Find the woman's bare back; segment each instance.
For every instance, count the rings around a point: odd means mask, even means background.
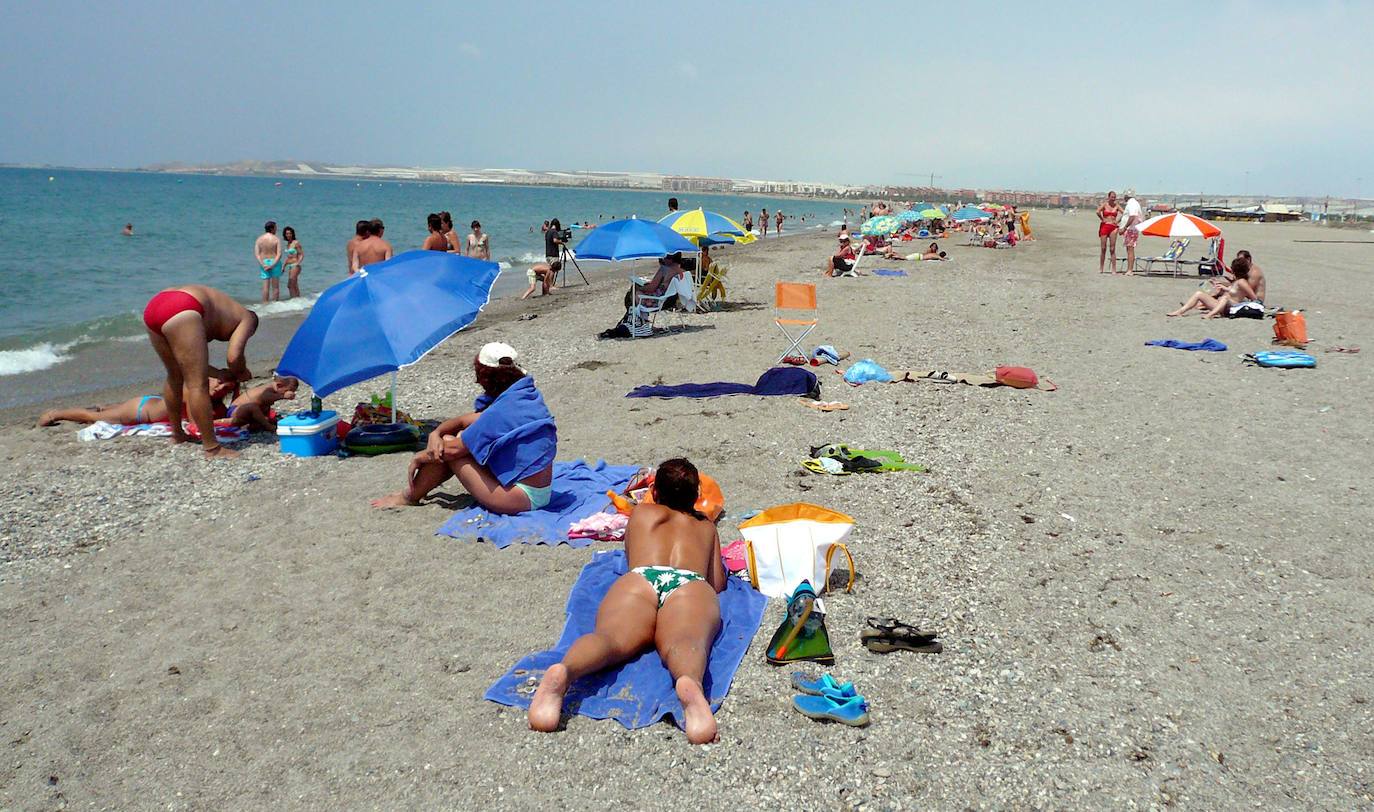
[[[719,561],[718,539],[715,527],[711,522],[656,504],[643,504],[636,507],[631,515],[627,528],[625,546],[628,567],[655,566],[669,566],[698,573],[712,580],[712,559]]]

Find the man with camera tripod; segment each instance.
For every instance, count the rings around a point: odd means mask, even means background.
[[[564,244],[564,234],[560,221],[556,217],[549,222],[549,228],[544,232],[546,261],[551,265],[560,258],[560,249]]]

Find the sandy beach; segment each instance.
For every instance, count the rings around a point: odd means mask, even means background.
[[[789,708],[791,670],[765,664],[762,651],[783,610],[774,600],[719,715],[721,742],[694,748],[668,723],[628,733],[618,723],[575,717],[556,735],[530,733],[523,713],[482,700],[483,691],[520,657],[557,640],[568,590],[594,549],[492,546],[433,535],[451,512],[435,504],[398,512],[370,510],[367,500],[400,487],[405,457],[287,459],[262,435],[235,462],[207,463],[197,449],[138,439],[79,443],[72,426],[33,429],[38,407],[0,412],[0,452],[13,473],[0,488],[0,742],[0,808],[585,808],[677,809],[701,802],[747,808],[1360,808],[1374,805],[1374,664],[1373,476],[1368,463],[1373,319],[1364,296],[1374,245],[1295,242],[1366,237],[1304,225],[1225,224],[1228,254],[1247,247],[1269,277],[1269,303],[1305,310],[1317,370],[1243,367],[1240,355],[1268,347],[1273,321],[1165,318],[1200,280],[1098,276],[1094,216],[1035,212],[1036,241],[1002,252],[947,243],[952,263],[864,261],[862,268],[902,267],[908,278],[820,279],[833,238],[814,233],[725,251],[731,307],[719,313],[667,317],[688,329],[642,340],[597,340],[619,318],[628,267],[534,302],[496,301],[477,322],[400,376],[403,409],[426,419],[466,412],[476,392],[470,359],[484,341],[515,345],[558,419],[561,457],[648,465],[681,454],[721,482],[729,515],[803,499],[853,515],[856,589],[826,598],[837,675],[854,681],[873,706],[868,729],[812,723]],[[823,398],[847,401],[850,411],[820,414],[790,398],[624,399],[636,384],[755,380],[783,347],[770,315],[774,281],[817,281],[823,322],[815,337],[892,369],[986,370],[1003,363],[1029,366],[1061,387],[1055,393],[917,383],[850,387],[823,366]],[[930,472],[825,478],[800,469],[808,447],[828,442],[897,450]],[[895,616],[941,632],[942,655],[869,654],[857,639],[865,615]],[[1229,353],[1194,353],[1143,346],[1148,339],[1209,337],[1228,343]],[[343,411],[385,386],[380,380],[330,397]],[[1325,353],[1327,347],[1365,344],[1362,355]],[[1161,253],[1168,243],[1145,238],[1140,253]],[[723,521],[722,541],[739,538],[734,522]],[[254,372],[271,366],[248,347]]]

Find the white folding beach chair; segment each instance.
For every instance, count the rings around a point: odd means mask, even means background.
[[[789,343],[787,347],[778,358],[779,362],[792,353],[804,358],[809,355],[800,344],[818,325],[818,310],[815,284],[809,283],[799,283],[777,282],[775,289],[774,321]],[[793,333],[789,329],[801,328],[799,333]]]
[[[1172,270],[1173,275],[1178,276],[1181,272],[1182,262],[1181,258],[1190,243],[1190,239],[1185,237],[1173,240],[1165,253],[1159,256],[1151,257],[1137,257],[1137,268],[1144,264],[1143,273],[1152,274],[1156,263],[1161,263]]]

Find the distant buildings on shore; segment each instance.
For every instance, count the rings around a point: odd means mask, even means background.
[[[203,174],[312,176],[362,180],[555,186],[747,195],[800,196],[859,201],[888,200],[947,202],[989,201],[1033,208],[1094,208],[1105,198],[1105,192],[1070,192],[885,185],[849,185],[819,182],[743,179],[650,173],[508,169],[436,168],[361,166],[289,161],[244,161],[230,164],[199,166],[169,163],[146,168],[150,171]],[[1325,198],[1287,198],[1282,200],[1171,194],[1140,194],[1140,198],[1157,212],[1181,210],[1212,219],[1265,221],[1342,219],[1371,213],[1368,201]]]

